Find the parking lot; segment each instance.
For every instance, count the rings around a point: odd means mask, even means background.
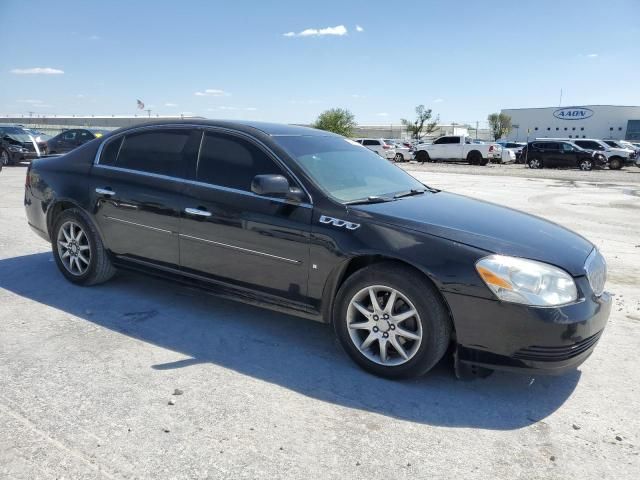
[[[637,285],[640,274],[640,168],[630,167],[617,171],[531,170],[521,165],[477,166],[409,163],[401,166],[429,185],[529,212],[569,227],[597,243],[609,262],[608,289],[616,295],[610,321],[594,354],[579,370],[560,377],[535,377],[501,373],[468,382],[455,380],[449,357],[427,376],[413,381],[388,381],[361,372],[344,354],[327,326],[220,299],[175,284],[127,273],[106,284],[86,289],[66,282],[54,264],[49,246],[27,228],[22,205],[26,167],[6,167],[0,174],[0,444],[0,478],[387,478],[533,478],[546,479],[569,478],[610,479],[640,478],[640,357],[640,296]]]

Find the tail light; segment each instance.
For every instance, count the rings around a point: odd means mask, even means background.
[[[384,146],[383,144],[383,149],[384,149],[386,150],[391,148],[390,145],[385,144]]]
[[[489,146],[489,150],[487,151],[492,152],[494,151],[494,147],[495,146],[491,145]]]

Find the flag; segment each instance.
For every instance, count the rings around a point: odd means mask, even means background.
[[[145,105],[144,104],[141,100],[137,99],[137,108],[141,110],[143,110]]]

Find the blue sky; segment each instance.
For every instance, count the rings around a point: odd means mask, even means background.
[[[467,2],[419,1],[243,1],[64,1],[0,0],[2,59],[0,63],[0,114],[22,114],[135,115],[137,97],[143,100],[155,116],[185,113],[213,118],[241,118],[285,122],[310,122],[324,109],[340,106],[351,110],[360,124],[397,123],[401,117],[411,117],[416,104],[427,104],[445,122],[485,122],[487,114],[505,108],[558,105],[560,88],[564,89],[563,105],[596,104],[640,105],[640,0],[471,1]]]

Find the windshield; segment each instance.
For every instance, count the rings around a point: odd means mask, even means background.
[[[25,135],[26,133],[24,129],[17,127],[0,127],[0,132],[4,135]]]
[[[374,197],[391,197],[395,194],[416,189],[424,190],[425,186],[396,166],[365,147],[345,138],[329,136],[278,136],[273,139],[291,155],[320,188],[340,202],[347,202]]]

